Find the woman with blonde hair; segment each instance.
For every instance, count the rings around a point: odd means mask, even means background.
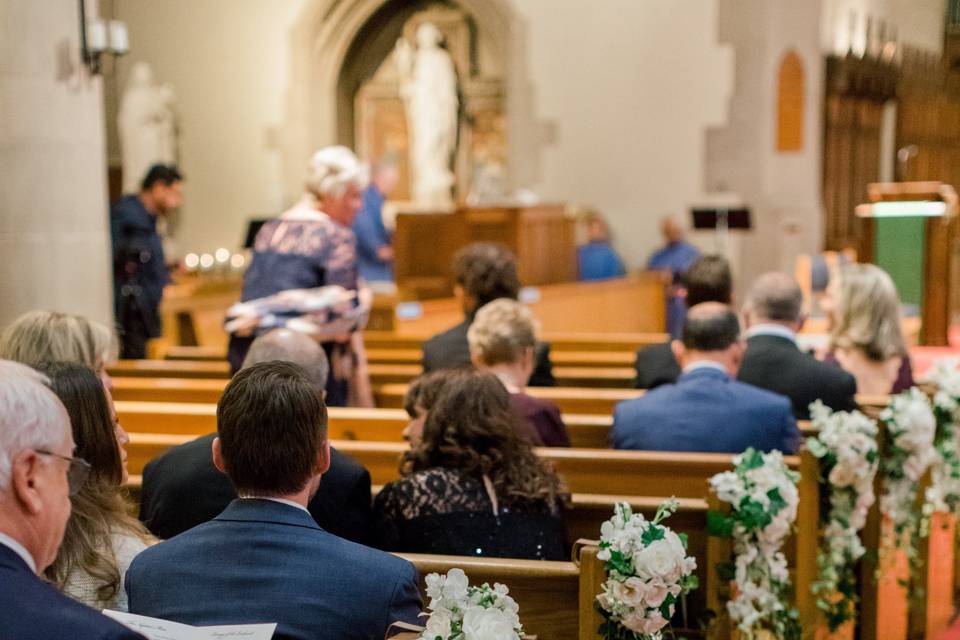
[[[841,267],[830,281],[821,305],[827,313],[830,330],[830,352],[826,359],[834,360],[856,378],[858,394],[879,394],[898,393],[913,386],[912,368],[901,327],[900,300],[895,286],[889,275],[877,266],[869,264],[849,264]]]
[[[509,392],[511,405],[515,413],[521,418],[524,435],[535,446],[570,446],[569,438],[557,406],[549,401],[533,397],[524,393],[536,363],[536,321],[531,311],[524,304],[512,299],[500,298],[486,304],[478,310],[467,334],[471,358],[476,368],[494,374]]]
[[[121,492],[121,485],[128,479],[125,446],[129,439],[119,422],[109,392],[90,368],[78,363],[55,362],[42,364],[36,367],[49,378],[51,388],[64,405],[69,416],[76,448],[74,455],[86,478],[71,499],[71,514],[55,561],[46,571],[46,577],[67,595],[94,608],[128,609],[123,583],[125,572],[133,557],[154,541],[141,523],[130,514],[128,505]]]
[[[113,333],[106,326],[79,315],[38,310],[29,312],[19,317],[0,334],[0,358],[16,361],[35,368],[41,363],[58,362],[70,362],[81,363],[94,370],[107,389],[112,388],[112,383],[106,371],[106,363],[115,357],[116,343]]]
[[[428,410],[422,432],[401,461],[401,479],[385,485],[374,500],[374,516],[381,547],[388,551],[555,560],[566,558],[563,510],[569,497],[559,476],[518,432],[506,388],[491,374],[470,370],[447,371],[427,381],[437,395]]]

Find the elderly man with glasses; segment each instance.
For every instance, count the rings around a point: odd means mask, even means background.
[[[140,635],[60,593],[37,576],[55,560],[71,510],[69,496],[80,488],[89,471],[88,463],[71,455],[75,447],[66,410],[45,383],[45,378],[23,364],[0,360],[0,637],[27,640],[107,639],[111,640],[142,639]]]

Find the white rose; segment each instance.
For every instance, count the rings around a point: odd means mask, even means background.
[[[462,569],[454,568],[447,572],[446,579],[442,587],[442,593],[444,598],[460,601],[467,598],[468,590],[468,579]]]
[[[856,469],[848,464],[847,465],[845,460],[837,463],[830,472],[828,479],[831,485],[838,487],[845,487],[851,485],[856,478]]]
[[[511,640],[517,637],[516,632],[503,612],[496,609],[471,609],[466,612],[463,619],[462,629],[464,636],[464,640]]]
[[[452,629],[452,621],[448,612],[444,610],[433,611],[426,624],[422,637],[430,640],[434,640],[439,637],[445,639],[450,636]]]
[[[653,542],[645,548],[637,550],[633,556],[634,567],[639,577],[646,579],[660,577],[667,581],[676,581],[680,576],[680,563],[683,558],[683,553],[678,554],[673,545],[665,538]]]

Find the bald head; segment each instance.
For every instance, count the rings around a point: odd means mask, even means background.
[[[679,242],[683,239],[684,233],[682,228],[673,216],[664,216],[660,222],[660,227],[664,240],[669,244],[673,244]]]
[[[303,368],[320,391],[325,390],[329,373],[329,364],[326,354],[316,341],[302,333],[288,329],[276,329],[255,339],[252,344],[243,363],[242,368],[268,361],[280,361],[293,363]]]
[[[802,320],[803,295],[800,287],[792,277],[783,272],[769,272],[757,278],[749,291],[744,308],[744,316],[748,325],[763,323],[772,323],[783,324],[797,331]]]
[[[672,346],[677,359],[683,367],[702,361],[709,361],[722,365],[731,376],[736,376],[743,354],[743,344],[740,338],[740,325],[736,315],[729,305],[715,302],[706,302],[691,307],[687,312],[681,341],[675,341]]]

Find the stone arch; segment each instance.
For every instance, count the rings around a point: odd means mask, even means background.
[[[341,73],[352,44],[383,8],[392,7],[399,11],[415,10],[422,3],[398,2],[394,0],[312,0],[307,4],[290,32],[290,72],[287,97],[287,114],[279,142],[284,160],[285,191],[289,200],[301,192],[303,168],[311,152],[324,145],[351,142],[341,134],[345,129],[341,114],[347,106],[344,93],[340,88]],[[517,71],[522,65],[508,64],[516,48],[516,19],[507,0],[456,0],[455,5],[471,15],[477,26],[496,45],[497,63],[504,70],[508,97],[512,87],[523,80]]]
[[[802,151],[804,134],[805,86],[805,74],[801,58],[795,50],[791,49],[782,56],[778,72],[777,101],[777,136],[776,151],[781,152]]]

